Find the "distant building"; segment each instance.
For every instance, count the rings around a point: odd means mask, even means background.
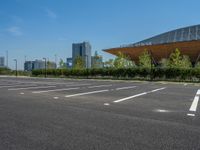
[[[0,57],[0,67],[5,67],[5,57]]]
[[[67,58],[66,61],[66,67],[69,69],[73,68],[72,67],[72,58]]]
[[[30,71],[40,69],[45,69],[45,61],[40,60],[37,60],[33,61],[26,61],[24,64],[24,70],[26,71]],[[46,69],[56,69],[56,67],[57,67],[55,62],[53,62],[47,61],[46,67],[48,68]]]
[[[99,55],[98,54],[96,50],[94,57],[93,55],[91,59],[92,67],[93,68],[103,68],[103,57]]]
[[[24,70],[27,71],[32,71],[33,69],[33,61],[26,61],[24,64]]]
[[[72,44],[72,65],[75,66],[75,63],[74,63],[77,57],[81,57],[83,60],[85,64],[85,68],[91,68],[91,46],[89,42],[84,42],[82,43],[76,43]]]

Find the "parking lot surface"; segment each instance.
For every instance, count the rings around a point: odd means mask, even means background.
[[[199,84],[194,84],[151,82],[117,81],[89,80],[61,79],[20,78],[8,77],[0,77],[0,149],[5,150],[101,150],[175,150],[200,150],[200,108],[199,104],[200,90]]]

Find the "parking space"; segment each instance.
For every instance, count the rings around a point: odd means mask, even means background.
[[[82,142],[87,137],[85,143],[93,141],[97,144],[99,140],[105,145],[108,141],[114,145],[120,144],[117,141],[121,141],[132,147],[131,143],[136,143],[141,140],[142,145],[158,141],[155,145],[159,150],[162,146],[159,141],[162,140],[167,146],[172,146],[171,142],[175,140],[177,149],[198,149],[199,145],[193,143],[198,143],[200,138],[199,134],[200,118],[200,107],[199,103],[200,89],[199,85],[149,82],[89,80],[48,79],[28,78],[0,78],[0,140],[13,142],[13,138],[32,143],[36,141],[47,143],[51,143],[52,139],[59,143],[61,140],[65,143],[71,139],[77,140],[77,136]],[[29,141],[30,137],[34,139]],[[19,140],[16,145],[21,142]],[[187,143],[187,146],[183,145]]]
[[[196,117],[197,115],[199,97],[200,91],[197,86],[194,86],[182,84],[169,84],[155,83],[143,82],[109,81],[83,80],[73,80],[45,79],[27,78],[29,79],[21,78],[0,78],[0,90],[12,95],[13,94],[17,96],[22,95],[25,97],[32,97],[41,98],[41,100],[46,98],[54,100],[61,100],[66,102],[70,102],[76,104],[82,103],[91,105],[93,104],[98,106],[102,105],[106,106],[110,108],[115,107],[118,109],[124,110],[125,109],[134,112],[132,113],[137,113],[141,112],[146,113],[168,114],[174,115],[175,112],[183,117]]]

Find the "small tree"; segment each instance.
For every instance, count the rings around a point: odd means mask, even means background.
[[[128,68],[135,67],[136,66],[134,62],[130,60],[130,58],[126,55],[121,52],[119,52],[117,57],[115,59],[113,64],[115,68]]]
[[[139,66],[147,68],[151,68],[151,66],[154,67],[154,64],[152,64],[152,60],[151,56],[147,50],[146,50],[142,53],[143,54],[139,56]]]
[[[60,69],[62,69],[66,68],[65,64],[63,60],[64,59],[60,59],[59,66]]]
[[[169,63],[168,61],[168,67],[174,68],[172,67],[179,68],[188,68],[192,66],[191,62],[190,61],[189,57],[184,55],[185,56],[181,56],[181,54],[179,50],[180,49],[176,49],[170,56],[169,61],[168,59]]]
[[[200,61],[196,63],[195,68],[200,68]]]
[[[104,62],[104,67],[109,67],[110,68],[114,67],[113,62],[114,64],[114,60],[113,59],[109,59],[109,60]]]
[[[75,59],[74,64],[74,69],[81,69],[85,68],[85,62],[81,56],[77,56]]]

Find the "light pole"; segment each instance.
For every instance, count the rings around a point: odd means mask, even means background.
[[[45,79],[47,76],[47,69],[46,58],[42,58],[45,60]]]
[[[17,71],[17,59],[14,59],[14,60],[16,64],[15,63],[16,74],[16,78],[18,74]]]
[[[86,64],[87,76],[88,79],[88,55],[85,55],[86,61],[85,60]]]

